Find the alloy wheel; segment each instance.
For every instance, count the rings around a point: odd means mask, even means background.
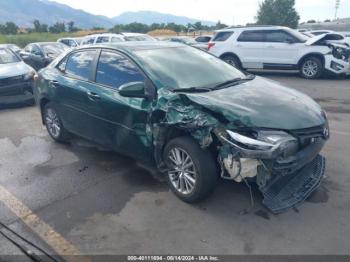
[[[194,164],[189,154],[184,150],[180,148],[173,148],[169,153],[168,157],[170,166],[170,170],[168,172],[169,179],[173,186],[178,192],[182,194],[187,195],[191,194],[194,190],[196,185],[197,177],[196,169]]]
[[[61,125],[57,114],[56,111],[51,108],[48,108],[46,111],[45,118],[45,122],[48,130],[51,135],[55,138],[59,138],[59,137],[61,133]]]
[[[303,65],[302,70],[304,75],[308,77],[315,77],[313,76],[317,75],[319,68],[318,64],[314,61],[310,60],[307,60]]]

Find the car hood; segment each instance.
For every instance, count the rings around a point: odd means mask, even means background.
[[[313,100],[309,97],[297,91],[283,86],[279,83],[262,78],[257,77],[253,80],[239,85],[207,93],[185,94],[191,101],[225,117],[229,122],[238,123],[247,127],[255,127],[288,130],[292,130],[308,128],[323,125],[326,121],[323,116],[321,107]]]
[[[320,41],[326,37],[328,35],[335,34],[333,33],[326,33],[324,34],[320,34],[322,35],[315,36],[307,40],[305,44],[309,46],[310,46]],[[327,40],[328,43],[333,43],[331,42],[338,43],[344,43],[346,42],[345,38],[344,40]]]
[[[4,64],[0,64],[0,79],[2,79],[17,76],[26,74],[32,70],[31,68],[22,61],[21,62],[15,63]]]

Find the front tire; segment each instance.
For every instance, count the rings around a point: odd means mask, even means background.
[[[60,142],[67,142],[69,139],[69,134],[67,130],[64,127],[58,112],[55,106],[51,101],[44,106],[43,112],[44,122],[46,127],[49,134],[55,141]]]
[[[216,186],[218,179],[218,174],[216,164],[212,155],[208,150],[203,150],[193,138],[189,137],[178,137],[169,142],[165,148],[163,157],[168,168],[167,174],[166,175],[168,183],[172,191],[184,202],[191,203],[199,202],[210,195]]]
[[[323,64],[321,60],[319,58],[315,57],[308,57],[307,59],[306,57],[300,65],[300,73],[303,78],[308,79],[315,79],[320,78],[323,72]]]

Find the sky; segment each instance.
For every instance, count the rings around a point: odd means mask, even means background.
[[[90,13],[100,15],[104,15],[109,17],[113,17],[127,11],[139,11],[144,10],[151,11],[155,11],[194,18],[202,20],[207,20],[216,22],[220,20],[223,23],[233,25],[245,24],[249,22],[253,22],[257,11],[258,5],[262,0],[54,0],[57,2],[69,5],[74,8],[81,9]],[[301,23],[313,19],[322,21],[326,19],[333,19],[335,12],[335,4],[336,0],[296,0],[296,8],[301,17]],[[340,18],[350,17],[350,0],[340,0],[340,6],[338,14]]]

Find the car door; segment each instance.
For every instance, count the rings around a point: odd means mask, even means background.
[[[263,30],[244,30],[238,37],[236,43],[234,43],[234,48],[235,52],[239,57],[242,63],[243,68],[262,69],[265,59],[268,54],[269,50],[266,50],[264,41],[264,37]]]
[[[269,69],[293,69],[296,65],[297,61],[298,53],[302,45],[299,40],[287,32],[283,30],[264,30],[264,36],[266,49],[264,61],[264,68]]]
[[[99,128],[98,121],[94,116],[95,108],[96,104],[94,102],[97,98],[90,91],[90,86],[94,86],[93,78],[93,70],[98,54],[96,49],[87,49],[71,53],[68,57],[61,61],[57,68],[60,72],[55,81],[51,83],[52,87],[55,89],[55,99],[59,106],[59,109],[63,124],[70,132],[77,134],[90,140],[94,139],[95,135]]]
[[[97,139],[104,144],[110,146],[115,150],[121,153],[140,159],[150,161],[153,159],[152,148],[152,142],[147,131],[151,129],[147,122],[150,115],[152,101],[145,98],[128,98],[119,95],[118,88],[123,85],[133,82],[144,82],[147,88],[154,88],[140,69],[129,58],[122,54],[111,50],[102,50],[98,62],[96,72],[96,86],[90,86],[90,92],[98,95],[99,99],[95,101],[96,107],[94,114],[97,118],[102,119],[104,123],[100,123],[101,130],[102,132]]]

